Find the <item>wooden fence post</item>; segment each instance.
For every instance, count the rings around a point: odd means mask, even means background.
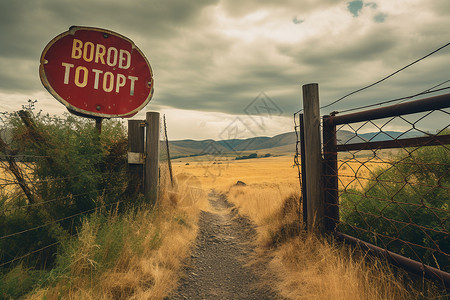
[[[322,186],[322,164],[321,149],[320,126],[320,114],[318,83],[312,83],[303,86],[304,131],[305,137],[305,161],[307,202],[307,225],[308,231],[315,231],[324,232],[324,206]]]
[[[155,205],[158,198],[159,182],[159,161],[160,139],[160,114],[157,112],[146,112],[146,123],[147,127],[146,140],[146,150],[145,169],[144,188],[145,194],[148,200],[154,205]]]
[[[144,179],[144,161],[145,163],[144,154],[145,126],[145,120],[128,120],[128,158],[129,168],[131,180],[134,183],[132,187],[134,193],[136,191],[143,194],[144,192],[143,177]]]

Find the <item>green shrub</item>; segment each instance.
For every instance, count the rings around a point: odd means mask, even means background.
[[[251,153],[251,154],[244,156],[238,156],[234,159],[237,160],[250,159],[257,158],[258,154],[257,156],[257,153]]]
[[[31,291],[34,287],[39,281],[45,271],[39,271],[24,267],[21,263],[4,274],[0,274],[1,278],[0,283],[0,296],[4,299],[17,299]]]
[[[450,163],[450,154],[448,148],[441,146],[431,146],[418,149],[407,149],[412,152],[407,155],[401,155],[393,159],[397,163],[386,168],[375,171],[362,191],[348,190],[341,196],[341,217],[343,222],[340,226],[340,230],[389,250],[449,272],[450,268],[449,260],[443,253],[450,249],[450,241],[448,233],[450,229],[449,216],[449,200],[450,176],[448,167]],[[426,248],[439,250],[432,251]]]
[[[22,119],[16,114],[9,119],[12,132],[11,148],[16,150],[18,159],[24,161],[34,169],[26,175],[33,193],[34,199],[27,199],[24,193],[16,192],[14,198],[8,198],[4,192],[0,202],[0,233],[2,237],[22,231],[26,232],[9,237],[0,240],[1,257],[0,263],[6,262],[56,242],[63,241],[76,232],[82,221],[83,216],[98,210],[107,211],[111,209],[122,210],[127,199],[137,196],[130,193],[127,171],[127,140],[125,128],[120,121],[104,121],[101,135],[96,129],[93,121],[67,114],[62,118],[39,114],[30,117],[31,125],[26,126]],[[56,246],[27,256],[22,262],[34,267],[51,267],[55,257]]]

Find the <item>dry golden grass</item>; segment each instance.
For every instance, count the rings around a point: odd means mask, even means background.
[[[36,291],[27,299],[162,299],[174,289],[181,274],[182,262],[188,255],[197,232],[197,220],[199,211],[207,205],[206,194],[196,186],[192,178],[178,176],[176,187],[171,187],[163,182],[157,210],[142,208],[136,213],[127,215],[124,219],[114,214],[107,220],[110,228],[117,228],[117,222],[122,222],[119,228],[129,233],[122,236],[122,240],[118,248],[114,248],[115,236],[105,236],[111,240],[98,245],[99,227],[95,220],[89,219],[85,221],[79,234],[77,243],[78,247],[65,259],[69,260],[68,269],[54,281],[53,286]],[[113,266],[104,266],[99,263],[98,250],[102,250],[102,256],[116,255]],[[107,249],[98,249],[102,247]]]
[[[185,161],[173,163],[174,172],[179,174],[183,173],[189,176],[196,176],[201,183],[204,189],[215,189],[216,191],[225,192],[239,180],[243,181],[247,184],[263,184],[272,185],[278,182],[288,183],[298,186],[298,173],[296,167],[294,167],[293,158],[289,156],[284,156],[280,157],[273,157],[254,159],[219,161],[215,163],[206,161]]]
[[[277,274],[280,280],[277,284],[277,288],[282,296],[291,299],[412,299],[420,293],[411,294],[386,266],[375,259],[364,258],[358,253],[353,252],[348,248],[328,241],[313,235],[302,234],[282,244],[272,252],[273,258],[269,265],[271,270]]]
[[[258,237],[257,250],[261,258],[270,258],[269,272],[275,275],[276,279],[270,283],[282,296],[291,299],[406,299],[423,298],[422,293],[408,291],[399,278],[395,277],[387,265],[375,259],[363,256],[360,251],[356,251],[324,238],[306,234],[301,228],[299,217],[301,213],[298,203],[300,193],[297,169],[292,167],[292,157],[270,158],[223,162],[222,165],[213,164],[177,163],[175,167],[176,172],[182,173],[186,176],[195,175],[204,187],[215,189],[228,194],[229,201],[233,202],[241,213],[251,218],[257,226]],[[370,168],[380,166],[380,162],[371,162],[361,167],[361,162],[351,161],[343,172],[349,172],[348,176],[354,176],[353,170],[357,170],[358,174],[370,175]],[[237,180],[245,181],[246,186],[235,186]]]
[[[22,193],[22,189],[20,187],[16,178],[10,170],[9,165],[6,161],[0,161],[0,195],[8,195],[8,199],[9,198],[15,197],[11,195],[16,195]],[[18,162],[16,164],[19,169],[19,171],[24,180],[28,182],[32,180],[33,164],[31,163],[24,163]]]
[[[181,271],[181,263],[188,254],[197,233],[196,226],[200,209],[208,209],[205,191],[212,189],[228,194],[228,198],[239,208],[240,213],[249,216],[257,226],[259,259],[269,259],[269,270],[277,279],[270,283],[282,296],[290,299],[401,299],[422,298],[421,293],[408,291],[386,266],[377,260],[364,258],[361,253],[326,239],[303,233],[298,216],[302,213],[298,205],[299,189],[298,174],[290,156],[260,159],[222,162],[214,164],[206,162],[174,163],[174,173],[179,184],[174,188],[163,182],[158,212],[142,209],[124,221],[133,234],[125,237],[114,266],[99,271],[102,267],[93,256],[99,246],[95,238],[99,230],[95,223],[86,222],[78,237],[80,249],[71,253],[68,276],[57,279],[53,286],[36,291],[29,299],[155,299],[162,299],[175,287]],[[112,227],[119,218],[113,215],[110,220]],[[138,246],[142,251],[134,251],[136,240],[140,241]],[[244,181],[246,186],[235,186],[238,180]],[[354,168],[358,168],[358,162],[352,162]]]

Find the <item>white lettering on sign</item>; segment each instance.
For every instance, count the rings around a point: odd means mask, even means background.
[[[87,68],[82,66],[78,66],[75,70],[75,84],[79,87],[84,87],[87,85],[88,79],[88,70]],[[84,77],[82,83],[80,80],[80,71],[83,70]]]
[[[130,67],[131,61],[131,56],[129,52],[125,50],[121,49],[120,48],[119,57],[119,68],[126,69],[127,69]],[[125,60],[126,64],[124,66],[123,63]]]
[[[75,66],[73,64],[65,63],[63,61],[62,65],[66,68],[65,69],[64,84],[68,84],[69,82],[70,67],[71,68]]]
[[[86,67],[82,65],[75,66],[74,64],[62,62],[62,66],[65,70],[64,75],[64,84],[71,84],[71,76],[73,73],[73,83],[78,87],[82,88],[88,86],[89,80],[89,76],[94,76],[93,84],[93,88],[98,90],[100,87],[105,93],[114,91],[119,94],[120,89],[126,87],[129,81],[129,92],[130,96],[134,95],[135,82],[138,81],[138,77],[132,76],[126,76],[120,73],[116,74],[110,71],[106,72],[98,69],[94,69],[90,70]],[[107,65],[114,68],[115,67],[126,70],[131,66],[131,53],[124,49],[118,49],[114,47],[106,47],[101,44],[95,44],[91,42],[84,42],[78,39],[74,39],[72,45],[71,58],[83,60],[87,62],[94,62],[98,64]]]
[[[91,70],[95,73],[94,84],[94,89],[98,89],[99,77],[99,75],[103,73],[103,71],[95,69],[93,69]]]
[[[106,53],[106,49],[104,45],[98,44],[96,45],[95,62],[96,63],[100,62],[99,61],[103,64],[105,64],[104,56]]]
[[[138,80],[138,77],[130,76],[128,76],[128,80],[129,78],[131,82],[130,93],[130,95],[133,96],[134,94],[134,82]]]
[[[128,69],[131,65],[131,54],[128,50],[120,49],[119,50],[114,47],[109,47],[107,50],[104,45],[100,44],[95,45],[91,42],[85,42],[84,46],[82,41],[74,38],[72,48],[71,58],[75,59],[79,59],[83,58],[84,61],[89,62],[94,60],[96,64],[97,63],[106,64],[111,67],[118,65],[119,68],[124,69]],[[106,55],[106,62],[105,59],[105,53]]]
[[[91,42],[86,42],[84,45],[83,55],[83,59],[88,62],[90,62],[93,60],[94,56],[94,44]]]
[[[112,47],[110,47],[109,49],[108,47],[107,58],[107,64],[112,67],[114,67],[116,65],[117,61],[117,56],[118,52],[116,48]]]
[[[103,81],[103,90],[106,92],[111,92],[113,90],[114,86],[113,87],[114,75],[110,72],[105,72],[105,73]],[[108,84],[108,76],[109,78],[109,87]]]
[[[81,58],[82,54],[82,50],[81,49],[83,44],[81,40],[75,39],[74,38],[72,50],[72,54],[71,57],[75,59],[77,59]]]
[[[124,87],[126,83],[126,79],[125,75],[119,74],[117,74],[116,89],[115,88],[116,93],[120,93],[119,92],[120,87]],[[132,86],[134,84],[133,80],[132,82]],[[131,96],[131,91],[130,94]]]
[[[135,82],[138,81],[138,77],[132,76],[126,76],[120,73],[116,75],[111,72],[105,72],[104,75],[102,70],[92,69],[91,75],[89,71],[85,66],[77,66],[75,69],[73,83],[80,88],[88,86],[88,80],[90,75],[94,76],[93,88],[98,90],[101,82],[101,86],[102,90],[109,93],[115,90],[116,93],[119,93],[121,88],[125,87],[129,81],[129,92],[130,96],[134,95]],[[62,65],[65,69],[64,80],[64,84],[69,84],[71,81],[72,70],[75,66],[71,64],[63,62]]]

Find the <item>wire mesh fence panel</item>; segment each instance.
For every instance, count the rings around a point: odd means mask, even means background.
[[[337,230],[385,249],[446,272],[450,271],[449,249],[450,213],[449,207],[450,179],[450,138],[448,102],[430,110],[431,99],[427,102],[417,102],[416,108],[412,109],[414,103],[398,107],[385,115],[372,109],[371,116],[360,118],[362,114],[354,114],[348,116],[330,117],[329,120],[336,125],[336,144],[330,148],[337,153],[337,171],[329,176],[337,176],[337,187],[327,187],[328,191],[338,193],[338,200],[335,204],[339,210],[339,220],[334,220],[338,225]],[[401,107],[406,107],[402,113]]]
[[[294,164],[297,168],[298,172],[299,183],[301,188],[301,194],[299,206],[302,212],[302,219],[304,224],[307,224],[306,189],[305,179],[302,177],[305,175],[302,171],[302,164],[304,167],[304,160],[305,158],[303,154],[305,150],[304,149],[304,142],[303,119],[303,114],[297,112],[294,115],[294,127],[296,138],[296,143],[295,148],[296,150],[294,158]]]

